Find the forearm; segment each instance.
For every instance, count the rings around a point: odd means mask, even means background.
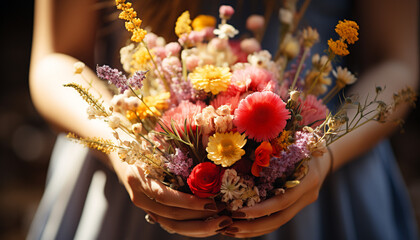
[[[367,96],[371,97],[375,96],[375,88],[379,86],[385,89],[379,96],[379,100],[382,100],[388,104],[392,101],[393,94],[404,87],[410,86],[416,89],[418,84],[417,79],[418,73],[415,67],[400,61],[391,60],[382,63],[373,68],[361,76],[356,85],[345,95],[356,94],[362,103]],[[334,159],[334,169],[337,169],[346,163],[366,152],[377,144],[381,140],[391,135],[398,127],[395,120],[404,119],[410,110],[410,106],[406,105],[399,106],[397,110],[390,115],[386,123],[381,123],[374,121],[368,123],[352,132],[335,142],[330,146]],[[347,112],[350,120],[355,113],[355,110]]]

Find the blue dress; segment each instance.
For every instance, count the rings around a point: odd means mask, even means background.
[[[389,142],[384,140],[363,156],[348,163],[326,179],[320,192],[318,200],[301,211],[290,221],[273,233],[257,238],[260,239],[323,239],[402,239],[406,240],[417,239],[417,229],[412,208]],[[61,134],[57,140],[51,159],[45,192],[27,238],[32,239],[186,239],[176,234],[168,234],[157,225],[148,224],[144,219],[144,212],[132,204],[126,190],[119,182],[114,172],[107,168],[84,147],[69,141]],[[346,1],[313,0],[303,21],[318,29],[320,36],[330,36],[338,20],[344,18],[350,6]],[[276,36],[264,38],[263,46],[272,46],[277,40]],[[268,32],[277,32],[276,24],[270,24]],[[325,44],[318,44],[317,53],[327,48]],[[330,37],[326,37],[320,40],[324,42]],[[210,239],[221,239],[219,235]],[[273,21],[277,21],[277,16],[273,16]],[[234,24],[239,27],[243,22]]]

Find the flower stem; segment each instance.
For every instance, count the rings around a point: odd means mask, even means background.
[[[305,47],[304,52],[300,61],[296,72],[294,78],[293,82],[290,88],[292,90],[294,89],[297,81],[298,77],[299,76],[302,69],[303,64],[307,55],[308,55],[310,49],[309,47]]]

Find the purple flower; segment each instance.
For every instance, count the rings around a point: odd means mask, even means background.
[[[169,170],[170,171],[175,174],[181,176],[187,179],[191,171],[191,165],[193,164],[193,160],[190,158],[178,148],[176,148],[176,150],[175,154],[171,154],[168,159],[168,161],[165,165]]]
[[[128,79],[128,83],[135,89],[141,89],[141,88],[143,85],[142,81],[145,79],[147,71],[137,71]]]
[[[292,174],[295,167],[297,163],[306,158],[310,158],[310,152],[308,146],[308,139],[311,134],[299,131],[295,133],[295,142],[288,146],[287,150],[281,152],[279,157],[273,157],[270,159],[270,163],[269,167],[263,169],[261,173],[261,178],[262,182],[269,183],[273,183],[278,178]]]
[[[102,65],[104,66],[97,66],[96,71],[99,78],[106,80],[111,84],[113,84],[118,88],[119,88],[121,93],[128,89],[128,85],[126,77],[122,72],[118,71],[118,69],[114,69],[106,65]]]

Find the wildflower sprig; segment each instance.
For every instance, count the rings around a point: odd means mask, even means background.
[[[84,88],[80,85],[75,83],[71,83],[63,85],[65,87],[70,87],[76,90],[79,94],[89,105],[93,107],[99,111],[105,116],[109,116],[110,114],[103,105],[103,103],[94,97],[88,90]]]
[[[115,0],[115,2],[117,9],[121,10],[121,13],[119,14],[119,18],[125,20],[126,20],[125,26],[128,31],[133,33],[132,34],[131,40],[138,43],[142,42],[144,38],[147,33],[148,32],[140,27],[142,22],[142,20],[138,18],[137,17],[137,13],[132,7],[132,3],[128,2],[124,0]]]
[[[116,151],[119,149],[124,149],[124,147],[114,144],[111,140],[98,137],[86,138],[76,136],[74,133],[67,133],[67,138],[71,139],[76,142],[80,143],[89,148],[95,149],[100,151],[106,154]]]
[[[389,116],[397,105],[404,103],[413,104],[417,99],[417,93],[410,87],[405,88],[394,94],[393,103],[387,104],[378,98],[384,89],[380,87],[376,87],[376,90],[374,98],[370,100],[368,95],[363,102],[356,101],[349,97],[342,97],[345,99],[340,108],[334,115],[330,113],[322,125],[318,127],[324,129],[324,134],[323,138],[325,138],[327,145],[331,144],[349,133],[361,127],[371,121],[375,121],[383,123],[387,121]],[[347,109],[350,108],[357,109],[354,115],[350,120],[347,114]]]

